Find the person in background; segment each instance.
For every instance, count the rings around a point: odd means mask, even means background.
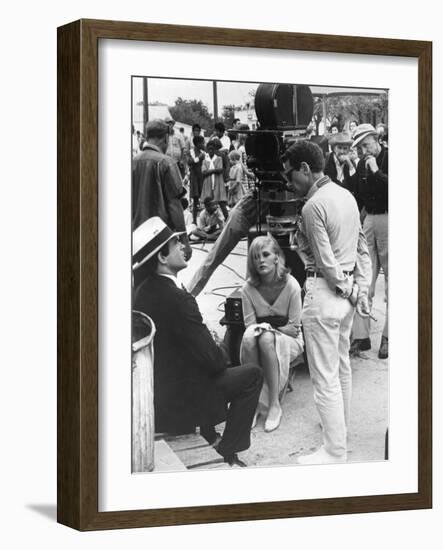
[[[176,162],[180,172],[182,179],[185,175],[185,144],[184,137],[179,132],[175,132],[174,125],[175,127],[175,120],[169,116],[165,118],[165,122],[169,125],[170,137],[168,147],[166,154],[172,158]]]
[[[242,362],[252,362],[261,366],[264,376],[264,385],[260,395],[256,418],[262,413],[266,418],[264,428],[267,433],[279,428],[282,416],[280,401],[287,386],[290,365],[303,351],[303,337],[301,331],[301,287],[286,267],[284,255],[276,240],[270,236],[259,236],[252,241],[248,253],[248,279],[242,290],[242,302],[244,322],[246,327],[241,346],[240,357]]]
[[[383,123],[379,123],[376,127],[377,132],[379,137],[379,142],[382,147],[387,148],[388,146],[388,127],[387,125]]]
[[[185,135],[185,131],[183,127],[180,127],[179,130],[180,134],[183,138],[185,146],[185,152],[189,150],[191,145],[189,137]]]
[[[230,173],[228,192],[228,206],[232,208],[241,199],[244,194],[242,182],[243,182],[243,175],[244,173],[241,161],[241,154],[237,151],[231,151],[229,154],[229,158],[231,166]]]
[[[354,181],[353,177],[356,172],[356,169],[351,157],[350,147],[354,141],[345,132],[332,135],[329,140],[329,144],[332,150],[328,157],[324,172],[331,180],[348,190],[354,195],[354,191],[353,187]]]
[[[204,138],[203,136],[198,135],[193,138],[193,146],[190,150],[188,155],[189,175],[190,184],[189,187],[189,196],[193,203],[192,216],[193,214],[193,223],[196,224],[197,220],[197,215],[199,208],[200,197],[202,192],[203,184],[202,165],[206,156]]]
[[[203,185],[201,197],[201,201],[204,201],[208,196],[221,206],[220,207],[226,220],[228,216],[227,203],[227,191],[224,178],[223,160],[222,156],[218,153],[221,147],[221,142],[217,138],[213,138],[206,144],[207,154],[202,165]]]
[[[135,293],[134,308],[152,318],[156,328],[154,366],[154,415],[156,431],[177,434],[194,433],[196,425],[200,427],[200,433],[230,467],[246,467],[245,463],[238,457],[238,453],[249,448],[251,441],[251,427],[263,381],[261,369],[257,365],[249,364],[231,367],[223,344],[215,341],[204,323],[196,301],[186,290],[182,289],[177,280],[177,274],[187,266],[179,236],[168,228],[160,218],[154,216],[133,232],[133,264],[134,274],[143,270],[144,275]],[[214,426],[226,420],[223,435],[216,433]]]
[[[349,123],[349,132],[351,137],[353,137],[354,132],[358,125],[358,123],[356,120],[352,119]]]
[[[352,374],[349,355],[350,335],[354,313],[354,304],[361,315],[369,315],[368,290],[371,275],[369,254],[364,234],[361,228],[359,211],[355,200],[349,192],[333,182],[323,173],[324,159],[320,147],[308,141],[301,141],[289,146],[283,157],[285,175],[289,187],[297,198],[307,198],[302,211],[302,222],[296,235],[297,251],[305,264],[307,274],[302,316],[302,321],[306,348],[315,401],[322,425],[323,444],[315,453],[298,458],[298,463],[313,464],[347,462],[347,431],[349,427],[352,389]]]
[[[353,146],[360,149],[362,157],[358,164],[355,179],[355,195],[360,208],[364,210],[366,215],[363,222],[363,228],[367,241],[372,264],[372,278],[369,293],[369,303],[371,307],[375,292],[375,286],[381,268],[382,267],[385,281],[385,298],[386,308],[385,321],[378,354],[379,359],[386,359],[388,355],[388,272],[389,268],[388,255],[388,149],[381,146],[379,142],[379,136],[375,128],[370,124],[360,124],[355,131]],[[371,349],[370,328],[370,318],[356,315],[352,331],[353,339],[351,347],[351,354],[358,356],[358,352]]]
[[[200,214],[198,220],[198,227],[191,233],[191,240],[199,240],[201,239],[209,241],[216,241],[224,226],[224,218],[216,202],[208,196],[204,201],[204,208]]]
[[[225,152],[229,152],[231,142],[227,134],[226,135],[226,130],[225,126],[222,122],[218,122],[214,124],[214,137],[218,138],[221,142],[221,146],[220,151]]]
[[[187,235],[191,235],[194,230],[196,229],[196,225],[193,221],[193,217],[192,214],[189,209],[189,202],[186,197],[182,197],[181,199],[182,209],[183,207],[184,216],[186,231]]]
[[[221,142],[221,147],[217,149],[216,154],[222,159],[223,165],[223,179],[227,187],[229,181],[229,177],[230,165],[228,157],[228,154],[231,148],[231,141],[229,137],[226,132],[225,126],[222,122],[217,122],[214,126],[214,136]],[[227,219],[227,211],[222,206],[223,213],[225,214]]]
[[[337,123],[332,123],[329,129],[329,133],[332,135],[339,133],[340,131],[339,127]]]
[[[165,154],[169,140],[169,127],[163,120],[149,120],[146,125],[146,140],[143,145],[143,151],[133,159],[132,196],[133,201],[132,208],[132,224],[134,229],[153,216],[158,216],[168,225],[176,231],[185,232],[185,225],[183,211],[180,199],[186,192],[177,165],[170,157]],[[186,235],[183,235],[186,256],[188,260],[193,254]]]

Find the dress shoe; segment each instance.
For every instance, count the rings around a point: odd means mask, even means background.
[[[369,337],[368,338],[358,339],[354,339],[351,344],[349,354],[351,355],[358,354],[359,351],[367,351],[371,349],[371,341]]]
[[[381,342],[378,354],[378,358],[383,359],[389,358],[388,357],[388,338],[384,336],[382,336]]]
[[[232,455],[224,457],[224,462],[228,464],[232,467],[247,467],[247,464],[240,459],[236,453]]]
[[[267,417],[264,428],[265,432],[270,432],[276,430],[279,426],[281,421],[282,415],[282,410],[280,407],[278,414],[273,418]]]
[[[337,456],[330,454],[322,445],[318,450],[311,454],[298,457],[297,462],[298,464],[311,465],[323,464],[344,463],[347,461],[347,455],[345,452],[343,455]]]

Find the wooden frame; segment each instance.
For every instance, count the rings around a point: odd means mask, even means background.
[[[432,271],[432,46],[431,42],[306,34],[91,20],[80,20],[58,28],[58,487],[58,522],[82,530],[88,530],[279,518],[428,508],[432,506]],[[132,40],[188,43],[329,52],[413,57],[418,59],[419,125],[418,207],[419,211],[419,353],[418,400],[419,405],[418,446],[418,493],[226,505],[110,512],[98,512],[98,265],[98,188],[97,184],[98,168],[98,39]]]

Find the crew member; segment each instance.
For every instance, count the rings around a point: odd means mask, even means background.
[[[302,211],[302,222],[297,238],[300,256],[304,261],[307,272],[302,318],[308,362],[314,391],[314,398],[321,420],[323,431],[323,444],[315,453],[298,458],[300,463],[309,464],[344,462],[347,458],[347,429],[349,425],[352,383],[352,376],[349,355],[350,335],[354,313],[353,301],[362,315],[369,315],[367,292],[370,280],[370,260],[365,238],[361,229],[359,212],[355,199],[347,190],[334,183],[323,173],[324,161],[321,149],[311,142],[303,141],[290,146],[284,155],[285,174],[289,186],[297,197],[307,199]]]

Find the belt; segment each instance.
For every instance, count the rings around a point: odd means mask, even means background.
[[[306,276],[309,278],[310,277],[318,277],[323,278],[324,276],[321,272],[317,272],[309,270],[306,272]],[[343,274],[349,276],[353,275],[354,271],[353,270],[351,271],[343,271]]]

